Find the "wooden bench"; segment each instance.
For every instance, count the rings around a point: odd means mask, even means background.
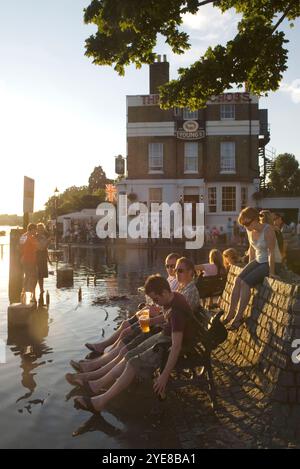
[[[205,301],[212,298],[221,296],[224,290],[226,283],[227,275],[218,275],[214,276],[198,276],[195,280],[195,284],[198,290],[200,299],[203,300],[202,304],[205,308],[206,305]]]
[[[194,315],[192,319],[195,325],[195,338],[194,342],[188,350],[183,349],[169,380],[167,388],[172,390],[184,387],[188,385],[195,385],[201,387],[207,387],[208,394],[210,398],[212,409],[216,408],[216,394],[211,361],[211,352],[227,339],[227,330],[220,321],[223,311],[219,310],[208,323],[207,318],[206,310],[200,309],[198,313]],[[154,347],[163,347],[163,357],[159,372],[162,372],[166,364],[169,354],[170,348],[169,344],[158,344]]]

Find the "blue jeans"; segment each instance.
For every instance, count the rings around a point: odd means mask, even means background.
[[[263,283],[264,278],[269,275],[269,262],[262,263],[258,263],[255,259],[248,264],[244,268],[238,277],[246,283],[251,288],[259,284]],[[275,273],[278,274],[281,268],[281,263],[275,263]]]

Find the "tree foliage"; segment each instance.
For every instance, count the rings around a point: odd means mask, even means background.
[[[89,183],[88,187],[91,193],[100,189],[104,190],[105,189],[105,185],[111,182],[106,176],[106,174],[102,167],[103,166],[99,166],[95,167],[89,178],[88,184]]]
[[[279,195],[283,195],[300,196],[300,171],[299,164],[297,160],[293,154],[285,153],[277,156],[274,161],[274,165],[269,175],[269,180],[268,187],[269,191]]]
[[[174,106],[186,106],[192,109],[203,107],[211,96],[220,94],[234,85],[242,86],[242,82],[247,82],[248,89],[256,94],[263,94],[278,89],[283,73],[287,67],[287,54],[285,33],[279,30],[284,18],[291,23],[300,15],[300,4],[299,0],[168,0],[93,0],[85,10],[84,17],[85,23],[97,25],[97,32],[86,40],[86,56],[93,58],[93,63],[100,65],[114,65],[114,69],[123,76],[126,66],[134,63],[138,69],[143,64],[151,64],[155,58],[153,50],[156,45],[158,34],[162,34],[174,53],[182,54],[190,48],[188,33],[181,30],[183,15],[187,13],[195,14],[209,2],[224,12],[232,7],[243,16],[239,22],[237,35],[224,46],[209,47],[203,56],[189,67],[179,69],[179,77],[160,88],[162,108],[168,108]]]

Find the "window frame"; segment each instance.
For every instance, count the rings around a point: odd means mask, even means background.
[[[199,114],[198,110],[194,111],[190,111],[188,108],[183,108],[182,117],[184,121],[188,120],[197,121],[199,116]]]
[[[208,187],[207,197],[208,199],[208,213],[217,213],[217,187],[215,186],[210,186],[212,187]],[[212,192],[214,193],[213,198],[215,203],[211,203],[211,198]],[[211,207],[215,207],[215,210],[211,210]]]
[[[163,174],[164,170],[164,157],[163,159],[164,153],[164,144],[160,142],[151,142],[149,143],[148,144],[148,173],[151,174]],[[160,146],[161,151],[156,154],[158,155],[154,155],[155,152],[152,153],[151,148],[154,148],[155,145]],[[160,158],[160,164],[153,164],[153,159],[157,159],[158,161]],[[160,153],[162,154],[157,154]]]
[[[236,174],[236,142],[234,141],[224,141],[220,142],[220,174]],[[233,149],[233,154],[229,155],[224,154],[224,149],[226,144],[228,147],[230,143],[231,144]],[[233,163],[234,164],[229,164],[229,162]]]
[[[221,204],[222,212],[225,213],[229,213],[236,212],[237,202],[237,187],[235,186],[227,186],[227,185],[221,187]],[[231,189],[232,191],[232,195],[234,192],[234,199],[233,197],[231,198],[227,197],[226,199],[224,196],[224,191]],[[234,201],[234,205],[233,205],[227,209],[225,209],[225,204],[229,204],[230,199],[232,201]]]
[[[235,120],[235,104],[229,103],[224,103],[220,104],[220,120]],[[225,112],[230,108],[232,111],[232,113]],[[227,115],[227,114],[231,114],[232,115]]]
[[[198,174],[199,172],[199,146],[198,142],[184,142],[184,174]],[[188,162],[194,160],[195,165],[194,165],[196,169],[192,169],[188,168]],[[191,156],[192,151],[189,155],[188,147],[189,148],[194,148],[192,147],[196,148],[196,150],[195,154]]]

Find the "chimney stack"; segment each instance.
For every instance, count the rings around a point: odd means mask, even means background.
[[[158,88],[165,83],[169,82],[169,62],[167,62],[167,56],[163,54],[163,61],[160,60],[162,59],[161,55],[157,55],[157,59],[154,63],[150,64],[149,70],[150,78],[150,94],[158,94]]]

